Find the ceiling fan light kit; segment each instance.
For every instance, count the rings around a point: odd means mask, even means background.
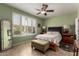
[[[41,11],[41,15],[42,14],[46,13],[46,11]]]

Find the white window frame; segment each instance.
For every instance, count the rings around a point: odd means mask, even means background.
[[[33,29],[32,20],[32,18],[35,22],[36,20],[36,23],[37,24],[37,23],[36,19],[31,17],[24,16],[24,15],[13,12],[12,15],[12,34],[13,32],[13,18],[14,14],[16,14],[20,16],[20,24],[22,27],[22,17],[26,17],[24,18],[27,19],[27,30],[26,34],[28,34],[30,34],[28,33],[28,19],[31,19],[32,32],[32,33],[30,33],[31,34],[36,34],[37,32],[36,28],[37,29],[37,25],[36,24],[36,27],[35,28],[35,33],[33,33]],[[18,35],[14,35],[13,33],[13,36],[20,36],[22,34]]]

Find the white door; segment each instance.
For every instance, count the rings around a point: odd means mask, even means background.
[[[1,24],[2,26],[2,50],[5,50],[11,47],[12,45],[11,41],[12,43],[11,35],[10,37],[11,33],[10,29],[11,31],[10,22],[5,20],[1,22],[3,23]]]
[[[79,19],[77,18],[76,17],[75,23],[75,27],[76,39],[79,40]]]

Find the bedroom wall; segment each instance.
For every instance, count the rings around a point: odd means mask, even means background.
[[[77,11],[72,13],[61,15],[57,16],[53,16],[52,18],[45,20],[44,25],[48,27],[53,27],[66,25],[70,26],[71,29],[70,29],[72,33],[75,33],[75,19],[77,16]]]
[[[77,14],[78,19],[79,17],[79,9],[78,7]]]
[[[4,18],[6,18],[11,21],[12,19],[12,12],[16,12],[17,13],[22,14],[29,17],[34,18],[38,21],[36,22],[42,24],[43,20],[39,18],[25,12],[12,7],[8,6],[4,4],[0,4],[0,20]],[[26,41],[24,40],[29,41],[32,37],[33,39],[34,35],[28,35],[30,36],[17,37],[13,37],[13,45],[17,45],[22,43]],[[38,31],[39,32],[40,32],[39,28]]]

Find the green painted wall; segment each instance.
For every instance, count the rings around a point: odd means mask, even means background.
[[[77,13],[75,12],[73,13],[68,14],[57,16],[55,16],[51,18],[46,20],[44,23],[45,25],[49,27],[50,26],[60,26],[67,25],[71,25],[75,24],[75,18],[77,17]]]
[[[0,4],[0,21],[2,18],[6,18],[10,20],[12,19],[12,12],[11,8],[6,6],[2,4]]]
[[[77,10],[77,16],[79,19],[79,7]]]
[[[30,14],[25,12],[12,7],[8,6],[4,4],[0,4],[0,21],[2,18],[6,18],[10,20],[11,22],[12,18],[12,13],[14,12],[24,15],[28,17],[35,18],[37,20],[37,24],[40,23],[42,24],[43,20],[42,22],[42,19],[39,18]],[[23,42],[30,40],[30,36],[32,38],[35,36],[33,35],[29,36],[25,36],[19,37],[13,37],[13,45],[17,45]],[[39,32],[39,31],[40,30],[36,31]],[[29,39],[28,40],[28,38],[29,38]]]
[[[49,19],[45,20],[44,25],[46,25],[48,27],[55,27],[58,26],[56,27],[66,25],[70,26],[70,31],[73,33],[75,33],[75,20],[77,16],[77,11],[72,13],[71,13],[58,16],[55,16]]]

